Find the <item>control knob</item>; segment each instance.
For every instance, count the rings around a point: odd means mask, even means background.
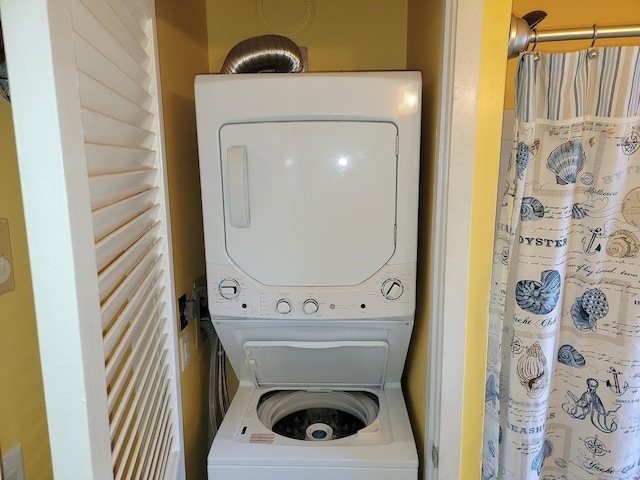
[[[240,288],[239,284],[236,280],[232,279],[224,279],[218,284],[218,289],[221,296],[226,299],[233,299],[237,297],[240,293]]]
[[[399,299],[402,295],[404,291],[403,285],[401,281],[395,278],[389,278],[382,283],[381,292],[385,299],[391,300],[395,300]]]
[[[287,314],[291,312],[291,306],[290,304],[287,300],[283,299],[278,300],[278,301],[276,305],[276,309],[279,313],[283,314]]]
[[[303,311],[307,314],[312,314],[316,313],[319,309],[319,305],[318,305],[317,301],[316,301],[312,299],[307,299],[303,304]]]

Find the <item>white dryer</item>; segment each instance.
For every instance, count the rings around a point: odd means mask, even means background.
[[[416,267],[421,80],[418,72],[368,72],[354,73],[198,75],[195,86],[209,303],[212,321],[241,385],[215,438],[207,460],[209,480],[280,479],[331,480],[416,480],[419,461],[400,384],[414,320]]]

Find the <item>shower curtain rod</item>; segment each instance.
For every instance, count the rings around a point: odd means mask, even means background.
[[[609,38],[640,37],[640,25],[600,26],[594,25],[591,27],[538,31],[529,27],[526,21],[522,18],[512,15],[509,40],[508,58],[515,58],[522,52],[527,50],[529,45],[544,42],[574,40],[592,40],[591,47],[598,39]]]

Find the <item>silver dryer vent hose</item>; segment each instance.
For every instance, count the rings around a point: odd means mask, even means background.
[[[221,69],[221,73],[297,73],[303,71],[303,57],[300,49],[295,42],[286,37],[278,35],[263,35],[249,38],[238,43],[229,51]]]

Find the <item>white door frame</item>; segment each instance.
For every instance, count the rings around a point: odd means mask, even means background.
[[[429,282],[430,293],[427,363],[427,391],[424,478],[430,480],[460,479],[463,427],[466,345],[468,310],[467,306],[470,257],[473,179],[476,154],[476,131],[482,26],[484,2],[476,0],[445,0],[444,5],[444,30],[437,127],[436,162],[432,184],[434,189],[432,209],[432,222]]]

